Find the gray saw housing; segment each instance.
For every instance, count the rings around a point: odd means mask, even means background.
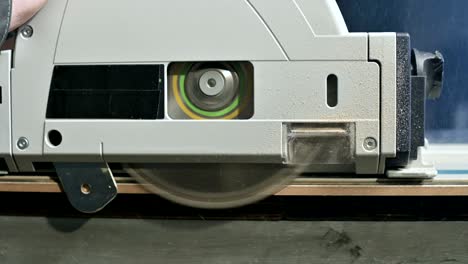
[[[208,0],[193,1],[144,0],[140,1],[106,0],[50,0],[43,10],[26,25],[32,34],[18,34],[14,53],[6,51],[0,55],[0,84],[2,88],[0,119],[0,152],[9,173],[34,172],[43,164],[164,162],[169,163],[308,163],[306,172],[328,173],[383,174],[387,171],[398,171],[414,165],[418,148],[424,146],[424,82],[415,89],[411,83],[410,43],[408,34],[386,33],[349,33],[336,2],[332,0]],[[134,102],[159,104],[160,111],[149,117],[117,115],[110,118],[93,114],[93,109],[84,107],[95,93],[85,91],[73,105],[93,116],[66,114],[49,115],[54,78],[61,71],[100,66],[157,66],[160,101],[144,101],[144,95]],[[173,117],[167,113],[171,105],[169,68],[171,64],[185,62],[248,62],[252,67],[253,90],[252,115],[245,119],[221,120],[193,120]],[[435,172],[426,168],[421,173],[391,174],[395,176],[420,177],[434,176]]]

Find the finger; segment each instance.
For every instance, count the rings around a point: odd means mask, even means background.
[[[28,21],[30,19],[44,6],[47,0],[12,0],[12,14],[11,19],[10,26],[9,30],[12,31]]]

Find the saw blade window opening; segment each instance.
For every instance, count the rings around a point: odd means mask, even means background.
[[[188,62],[184,63],[174,62],[168,66],[168,108],[169,116],[174,119],[210,120],[229,120],[250,119],[253,115],[253,65],[249,62],[227,62],[218,61],[216,62]]]

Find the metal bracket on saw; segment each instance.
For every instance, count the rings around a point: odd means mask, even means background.
[[[82,212],[87,213],[93,213],[99,211],[115,198],[117,194],[117,186],[111,171],[106,163],[54,163],[55,168],[63,189],[73,207]]]

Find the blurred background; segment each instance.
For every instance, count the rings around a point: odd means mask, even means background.
[[[432,51],[438,50],[445,56],[445,81],[442,96],[436,101],[429,101],[427,105],[426,128],[427,137],[431,143],[449,143],[464,144],[468,143],[468,90],[465,86],[467,78],[466,73],[468,69],[468,1],[464,0],[391,0],[361,0],[357,1],[347,0],[337,0],[350,32],[407,32],[411,34],[412,47],[425,51]]]

